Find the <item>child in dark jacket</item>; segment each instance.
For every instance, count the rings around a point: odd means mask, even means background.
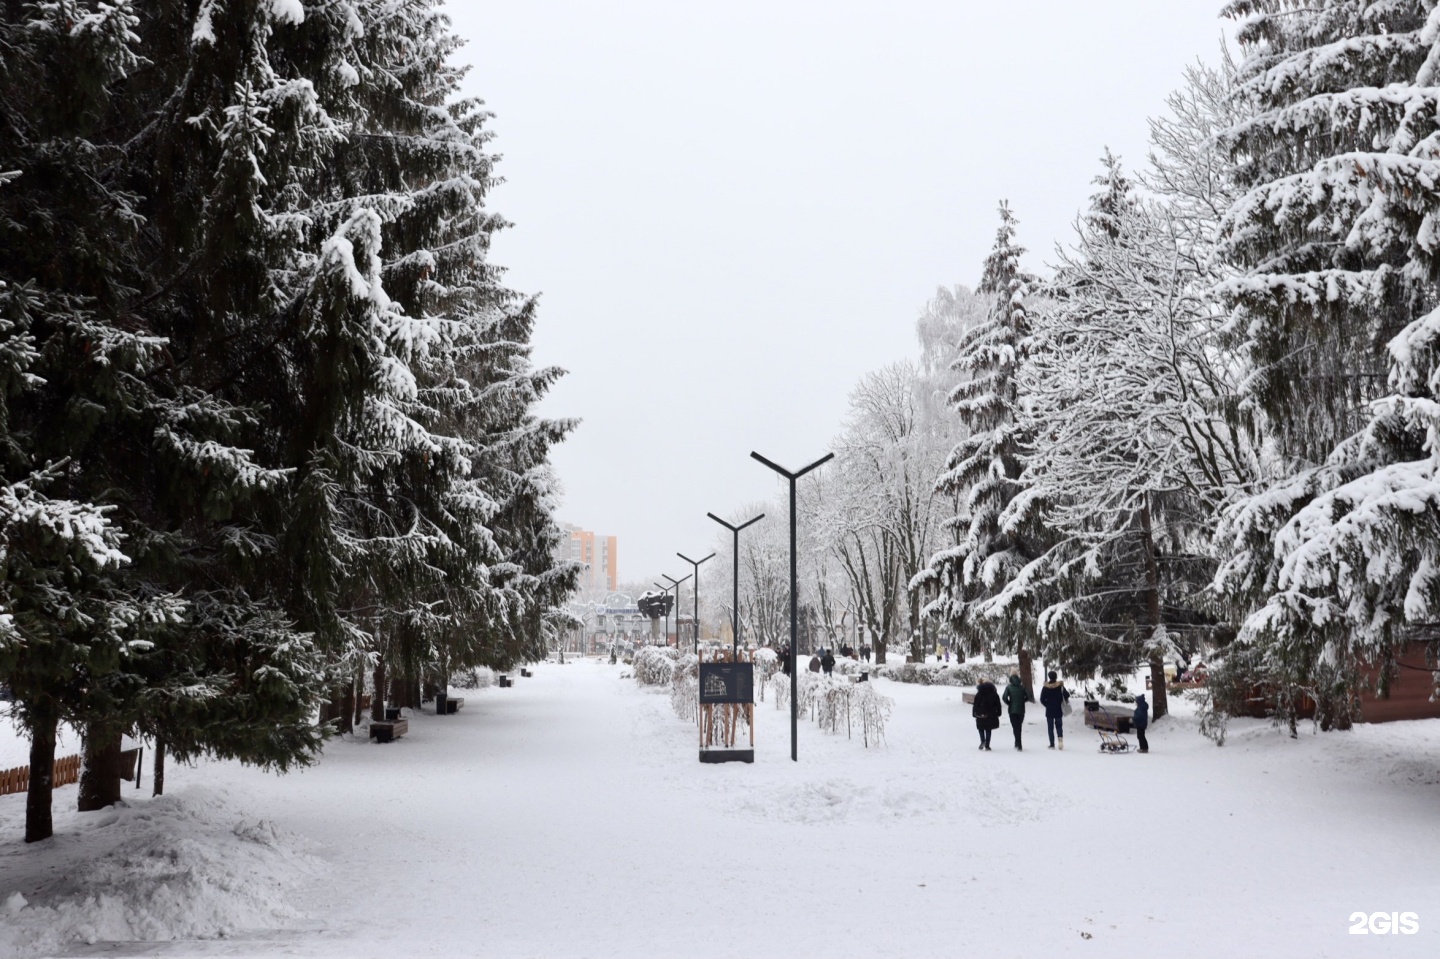
[[[1148,725],[1149,706],[1145,694],[1136,695],[1135,708],[1132,720],[1132,727],[1136,734],[1139,746],[1138,753],[1148,753],[1148,742],[1146,738],[1145,731]]]

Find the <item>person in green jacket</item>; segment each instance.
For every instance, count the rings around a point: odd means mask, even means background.
[[[1008,712],[1014,735],[1016,750],[1023,750],[1022,743],[1022,726],[1027,702],[1033,702],[1033,698],[1023,686],[1018,674],[1012,674],[1001,699],[1008,706]]]

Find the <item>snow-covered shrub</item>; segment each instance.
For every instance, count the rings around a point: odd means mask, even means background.
[[[849,735],[851,714],[850,709],[853,691],[856,685],[847,679],[832,677],[823,677],[813,685],[811,695],[813,716],[822,730],[832,733],[838,733],[843,725]]]
[[[874,673],[897,682],[925,685],[937,685],[967,687],[976,685],[980,682],[987,681],[1003,685],[1014,668],[1003,663],[977,664],[926,664],[906,663],[876,667]]]
[[[770,677],[766,684],[769,688],[777,710],[782,710],[788,705],[790,696],[790,677],[782,672],[775,672]]]
[[[677,653],[672,647],[647,646],[637,650],[633,661],[634,677],[642,685],[665,685],[671,682]]]
[[[777,673],[781,667],[780,658],[776,651],[768,647],[762,647],[755,650],[753,656],[755,675],[755,682],[759,692],[760,701],[764,702],[766,687],[771,677]]]
[[[837,658],[833,670],[834,674],[848,677],[853,676],[857,676],[863,671],[867,671],[865,667],[857,660],[843,657]]]
[[[475,678],[475,688],[480,689],[490,688],[495,685],[495,672],[491,669],[487,667],[478,667],[473,671]]]
[[[800,708],[807,713],[823,731],[837,735],[843,729],[850,738],[856,728],[860,728],[865,746],[882,742],[886,722],[893,706],[893,701],[877,692],[873,684],[853,682],[845,677],[807,673],[801,675],[798,690]]]
[[[861,727],[863,743],[867,747],[873,743],[878,744],[883,741],[886,722],[890,716],[893,706],[893,700],[877,692],[873,685],[869,683],[856,684],[850,704]]]
[[[476,689],[477,685],[476,671],[472,669],[459,669],[451,672],[448,678],[448,688],[468,689]]]
[[[698,658],[691,652],[677,658],[672,670],[671,683],[671,704],[678,718],[690,722],[698,721],[699,710]]]

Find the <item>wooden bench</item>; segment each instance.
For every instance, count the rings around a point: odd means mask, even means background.
[[[437,714],[441,715],[456,714],[459,709],[463,707],[465,700],[462,698],[445,696],[437,698]]]
[[[532,678],[532,673],[527,669],[523,667],[520,671],[520,675],[524,678]]]
[[[371,722],[369,729],[371,738],[381,743],[390,742],[408,733],[408,719],[396,719],[388,722]]]

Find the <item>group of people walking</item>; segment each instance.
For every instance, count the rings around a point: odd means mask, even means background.
[[[1023,752],[1022,729],[1027,703],[1034,703],[1034,697],[1024,686],[1018,674],[1011,674],[1002,695],[989,680],[978,684],[972,709],[980,739],[979,750],[991,750],[991,733],[999,727],[1002,713],[1008,714],[1014,737],[1014,748]],[[1059,680],[1056,671],[1050,671],[1039,697],[1045,712],[1049,748],[1064,750],[1063,721],[1070,693]],[[1137,736],[1140,753],[1149,752],[1145,733],[1148,723],[1148,704],[1144,695],[1138,695],[1131,724]]]

